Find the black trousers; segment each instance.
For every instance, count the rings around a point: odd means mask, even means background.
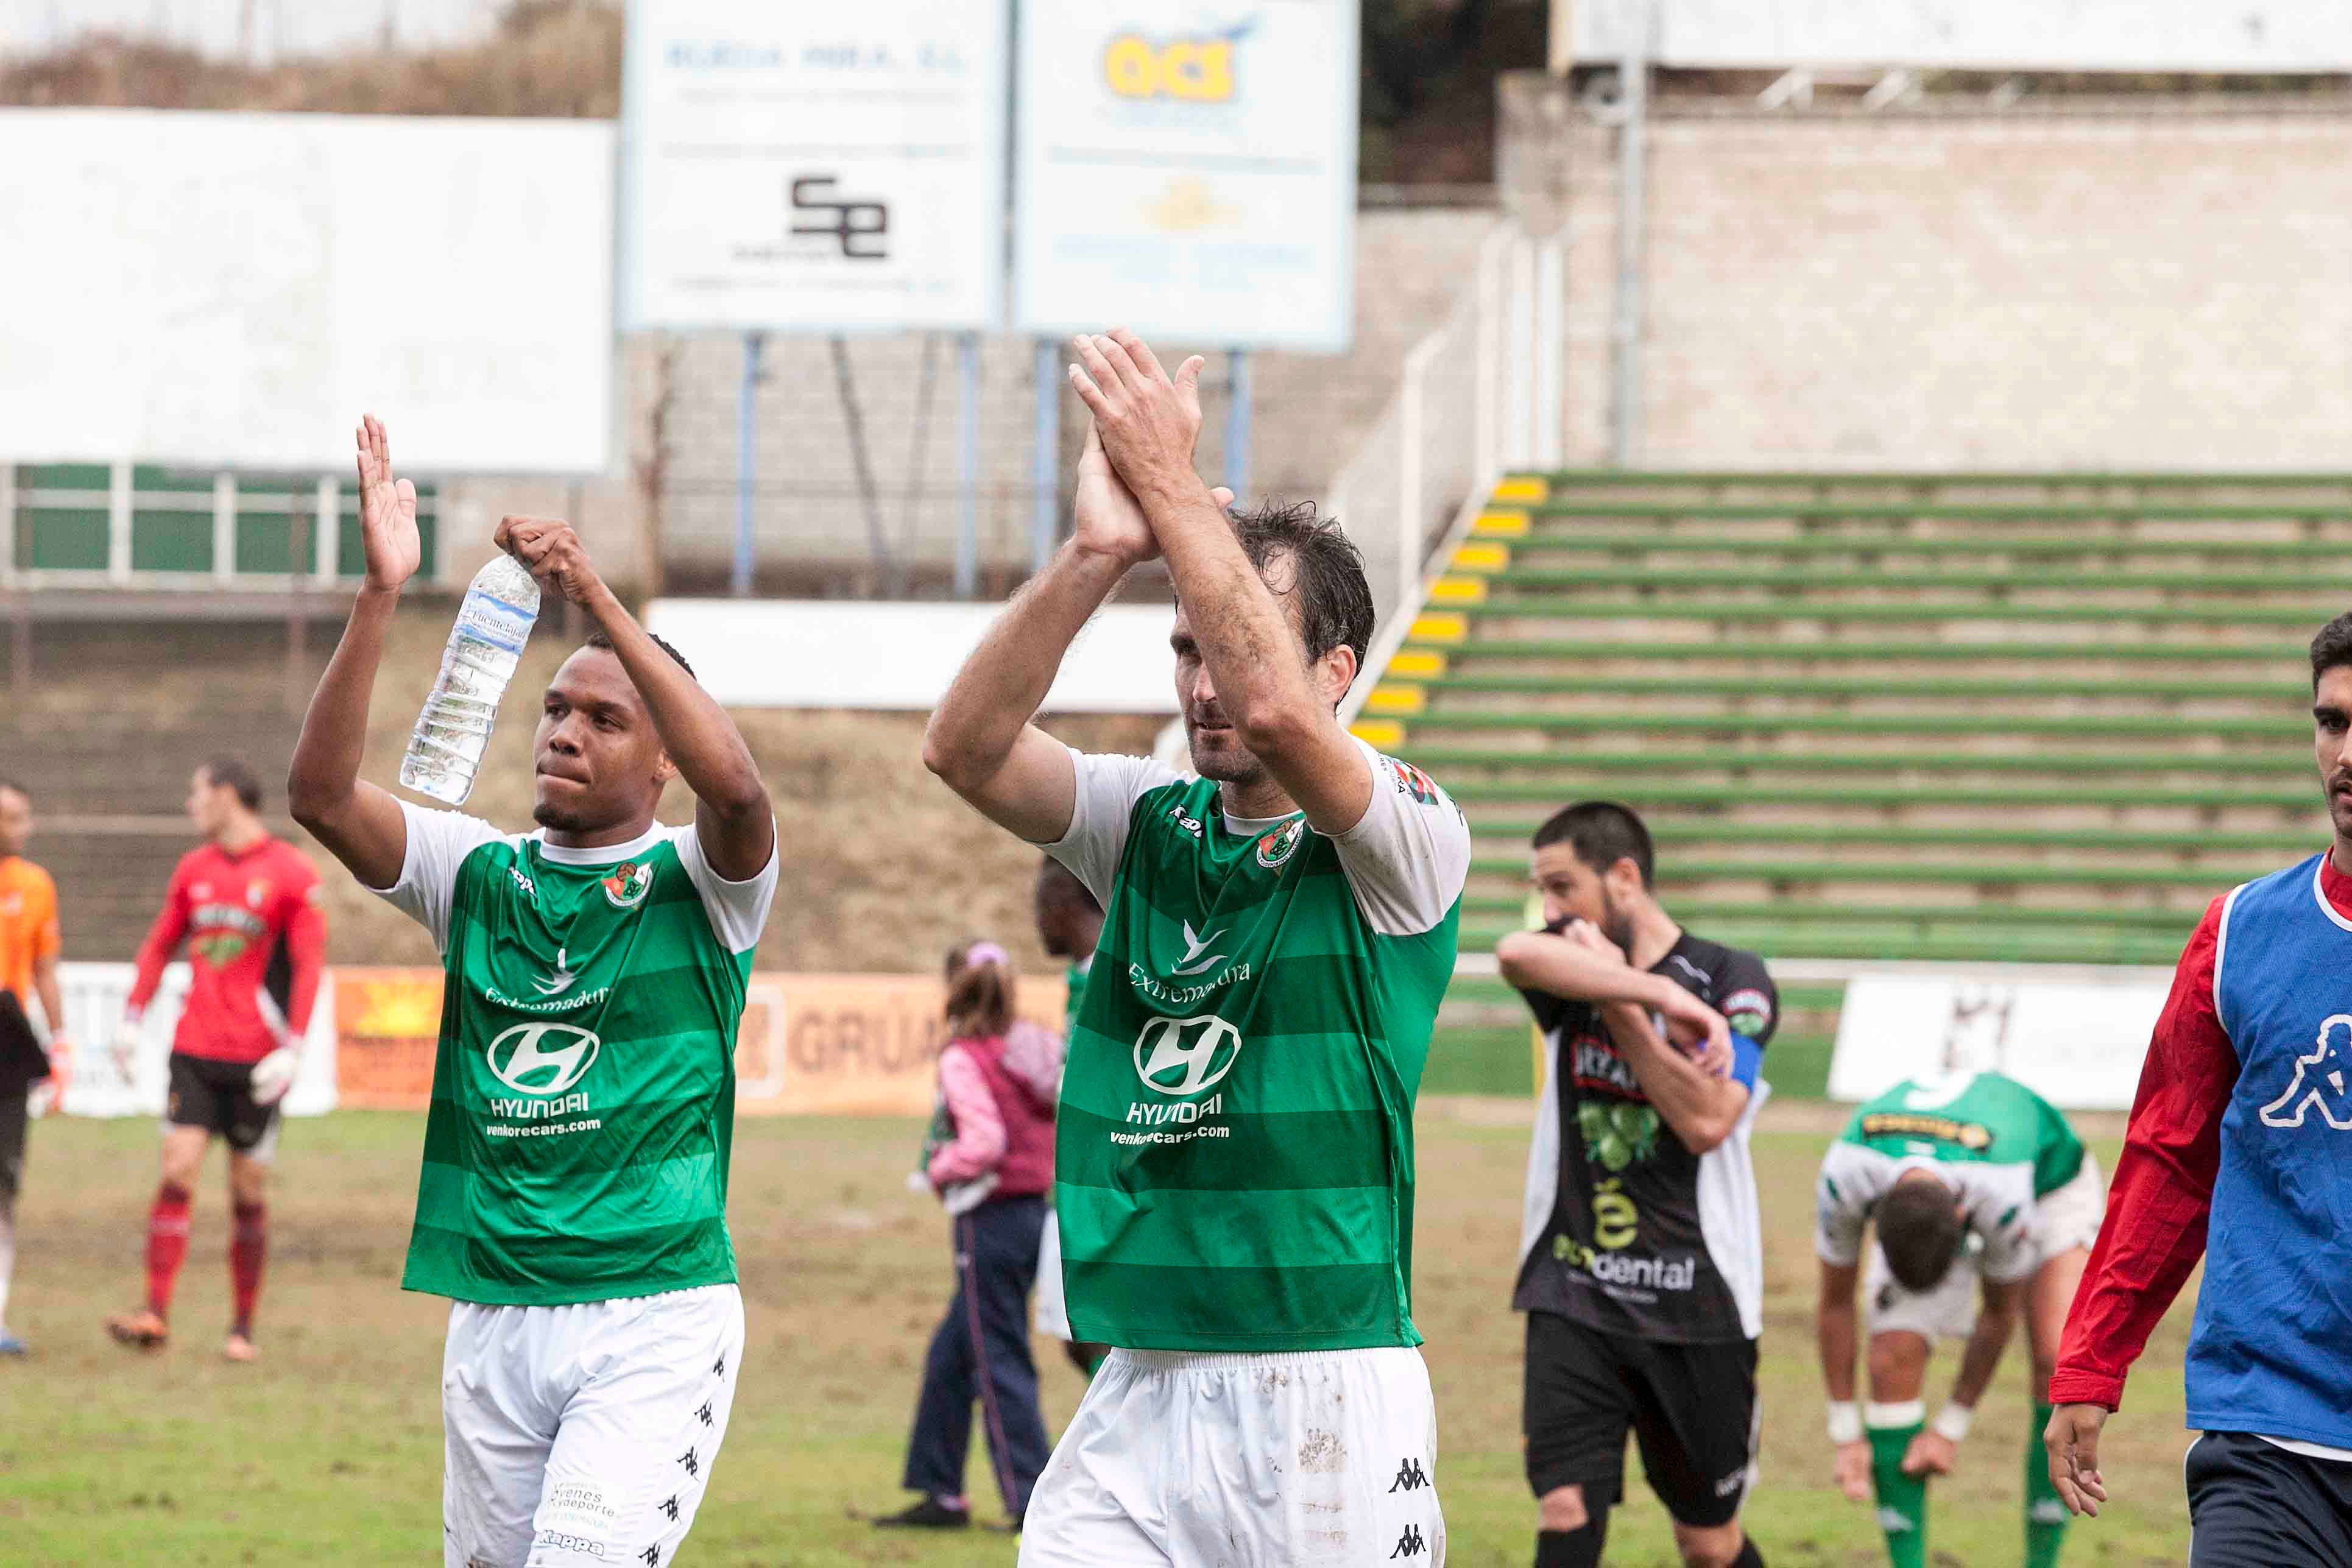
[[[904,1477],[907,1489],[949,1496],[961,1494],[975,1399],[981,1405],[989,1450],[1006,1509],[1016,1516],[1025,1512],[1030,1494],[1049,1457],[1029,1338],[1028,1297],[1034,1284],[1045,1209],[1045,1198],[1031,1195],[985,1203],[953,1220],[957,1288],[929,1347]]]
[[[2185,1467],[2192,1529],[2189,1568],[2352,1568],[2352,1465],[2299,1455],[2245,1433],[2207,1432],[2191,1446]]]

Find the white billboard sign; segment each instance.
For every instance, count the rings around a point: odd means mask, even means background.
[[[630,0],[624,73],[622,320],[627,329],[727,330],[982,329],[1001,320],[1009,0],[861,0],[842,8],[763,0]]]
[[[1191,342],[1339,352],[1350,340],[1357,153],[1358,5],[1349,0],[1031,0],[1023,6],[1015,185],[1014,315],[1019,328],[1054,335],[1124,324],[1149,337]]]
[[[1832,1100],[1859,1102],[1872,1098],[1906,1079],[1928,1079],[1977,1071],[1998,1071],[2015,1079],[2063,1110],[2126,1110],[2133,1101],[2143,1061],[2170,984],[2168,971],[2116,972],[2115,977],[2077,981],[1864,974],[1847,984],[1827,1088]]]
[[[1577,61],[1622,58],[1647,13],[1656,12],[1651,58],[1669,65],[1694,68],[1925,68],[1944,69],[2295,74],[2352,71],[2352,0],[1912,0],[1903,5],[1858,4],[1852,0],[1554,0],[1555,26],[1569,26]]]
[[[59,992],[67,1015],[65,1033],[74,1044],[65,1092],[57,1109],[64,1113],[93,1117],[160,1116],[166,1107],[171,1047],[191,980],[185,962],[169,964],[142,1021],[139,1045],[127,1064],[118,1064],[110,1048],[137,973],[134,963],[68,962],[58,965]],[[297,1075],[282,1104],[287,1115],[320,1115],[335,1109],[338,1099],[336,1028],[333,972],[323,972],[310,1023],[300,1043]]]
[[[607,468],[613,418],[611,300],[613,127],[603,122],[43,109],[0,113],[0,460],[115,462],[124,458],[210,468],[346,471],[357,416],[373,410],[391,425],[404,471],[587,474]]]

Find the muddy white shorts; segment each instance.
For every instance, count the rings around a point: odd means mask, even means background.
[[[1115,1350],[1095,1377],[1033,1494],[1023,1536],[1019,1568],[1246,1568],[1382,1563],[1436,1568],[1445,1561],[1445,1533],[1437,1495],[1436,1431],[1430,1382],[1417,1349],[1382,1349],[1264,1354],[1189,1354]]]
[[[690,1528],[727,1427],[744,1337],[743,1303],[737,1287],[731,1284],[552,1308],[452,1303],[443,1373],[445,1434],[445,1568],[664,1568]]]
[[[1934,1289],[1923,1293],[1908,1291],[1895,1280],[1882,1251],[1874,1239],[1864,1279],[1864,1292],[1871,1305],[1870,1332],[1909,1331],[1929,1340],[1966,1338],[1973,1328],[1979,1300],[1978,1257],[1972,1250],[1958,1260]],[[2095,1160],[2086,1152],[2077,1176],[2037,1200],[2032,1227],[2038,1268],[2041,1263],[2076,1248],[2093,1247],[2105,1215],[2105,1189]]]
[[[1041,1235],[1034,1298],[1033,1324],[1037,1333],[1066,1342],[1075,1338],[1068,1321],[1062,1273],[1062,1258],[1056,1215],[1049,1201]]]

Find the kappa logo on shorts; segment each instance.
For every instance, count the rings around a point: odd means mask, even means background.
[[[1427,1488],[1431,1484],[1422,1465],[1416,1458],[1408,1458],[1401,1461],[1399,1472],[1389,1491],[1391,1495],[1401,1490],[1409,1492]]]
[[[1162,1095],[1187,1099],[1203,1092],[1228,1074],[1237,1060],[1243,1042],[1239,1031],[1223,1018],[1212,1015],[1179,1019],[1154,1018],[1143,1026],[1134,1047],[1134,1060],[1139,1076],[1147,1086]]]
[[[1425,1539],[1416,1525],[1409,1524],[1390,1556],[1391,1560],[1422,1556],[1427,1550]]]

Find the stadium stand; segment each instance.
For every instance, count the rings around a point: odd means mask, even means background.
[[[1664,902],[1704,934],[1780,959],[2169,964],[2209,898],[2322,841],[2326,826],[2310,772],[2305,639],[2352,600],[2352,477],[2338,475],[1895,475],[1582,472],[1515,476],[1500,483],[1363,705],[1357,731],[1446,782],[1478,835],[1462,946],[1479,952],[1524,920],[1526,838],[1549,809],[1580,796],[1614,796],[1643,810],[1658,835]],[[1528,1071],[1525,1022],[1501,982],[1465,975],[1444,1015],[1431,1087]],[[1821,1091],[1841,986],[1792,984],[1772,1077],[1798,1093]]]

